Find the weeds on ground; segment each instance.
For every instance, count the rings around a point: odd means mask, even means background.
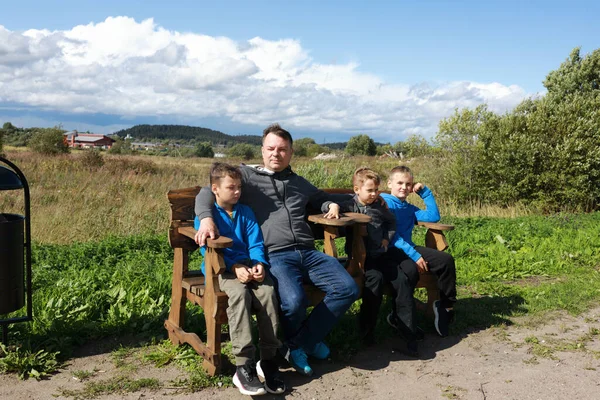
[[[31,377],[39,380],[59,370],[63,366],[56,359],[58,353],[54,353],[43,350],[39,350],[35,352],[29,350],[25,350],[19,347],[8,347],[0,342],[0,372],[5,373],[16,373],[20,379],[27,379]]]
[[[72,398],[76,400],[92,399],[100,396],[114,394],[123,394],[136,392],[142,389],[151,389],[156,390],[160,389],[162,385],[157,379],[151,378],[132,379],[122,376],[100,381],[93,381],[85,382],[84,388],[80,390],[72,390],[62,389],[59,391],[61,396]]]

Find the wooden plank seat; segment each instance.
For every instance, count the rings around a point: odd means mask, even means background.
[[[189,270],[189,251],[197,251],[198,247],[194,240],[196,231],[193,227],[195,197],[201,188],[197,186],[169,191],[167,195],[171,208],[171,222],[169,230],[169,241],[174,250],[171,308],[168,319],[164,323],[171,342],[177,345],[187,343],[204,359],[203,366],[211,376],[219,373],[221,368],[221,325],[228,322],[226,312],[228,299],[226,294],[219,289],[218,276],[225,271],[222,249],[232,246],[232,240],[222,236],[216,239],[208,239],[205,257],[205,274]],[[365,250],[363,238],[366,234],[366,225],[371,219],[366,215],[354,213],[346,213],[339,219],[325,219],[322,214],[309,216],[308,220],[313,224],[313,230],[324,240],[323,251],[328,254],[341,260],[350,274],[362,290],[364,283],[364,272]],[[187,300],[203,309],[206,326],[206,337],[205,342],[195,333],[185,331],[185,308]],[[419,223],[427,228],[426,245],[444,251],[448,245],[443,232],[454,228],[450,225]],[[426,310],[432,311],[433,302],[439,298],[436,279],[432,274],[423,274],[420,279],[418,287],[426,287],[428,295]],[[339,258],[334,239],[344,237],[347,229],[353,229],[352,258]],[[304,289],[311,304],[315,305],[322,300],[324,294],[312,285],[304,285]],[[347,189],[326,189],[331,193],[352,193]]]

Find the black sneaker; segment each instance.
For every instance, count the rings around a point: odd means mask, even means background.
[[[388,324],[404,337],[408,336],[401,327],[401,323],[398,318],[393,311],[387,315],[386,319]],[[420,341],[424,340],[424,332],[421,328],[417,326],[412,334],[415,340]]]
[[[453,321],[454,317],[454,310],[448,310],[443,306],[439,300],[434,302],[433,308],[435,316],[434,324],[437,332],[440,336],[444,337],[448,336],[449,332],[449,324]]]
[[[252,361],[247,361],[244,365],[236,367],[236,372],[233,377],[233,382],[239,390],[241,394],[253,396],[256,395],[262,395],[266,393],[265,389],[258,378],[255,363]]]
[[[260,360],[257,364],[256,368],[258,376],[264,379],[264,386],[267,392],[274,394],[280,394],[286,391],[286,387],[284,381],[280,378],[278,366],[274,360]]]

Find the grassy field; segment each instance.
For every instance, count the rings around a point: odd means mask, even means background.
[[[89,165],[80,153],[54,158],[43,157],[26,152],[8,151],[6,155],[23,170],[31,185],[33,238],[34,322],[12,326],[10,342],[21,347],[3,348],[4,357],[0,357],[0,371],[36,375],[51,371],[79,345],[90,340],[134,334],[139,342],[159,345],[162,351],[147,356],[158,363],[178,362],[190,373],[186,386],[193,390],[215,383],[198,368],[198,357],[185,348],[175,349],[163,342],[166,334],[162,324],[169,310],[172,252],[167,242],[168,208],[165,194],[169,189],[206,184],[209,160],[148,157],[104,157],[104,165]],[[578,314],[600,298],[600,213],[537,215],[527,209],[460,207],[440,200],[444,221],[457,226],[448,235],[450,251],[456,259],[459,294],[457,321],[452,327],[453,334],[510,323],[514,316],[543,315],[546,311],[563,310]],[[294,164],[296,170],[319,187],[349,186],[349,177],[356,166],[370,163],[382,173],[390,169],[394,160],[344,159],[330,162],[299,160]],[[358,301],[328,338],[336,358],[347,359],[357,350],[355,316],[359,305]],[[22,191],[0,192],[0,211],[22,213]],[[204,327],[198,308],[188,307],[192,330],[203,333]],[[427,160],[414,160],[411,165],[419,178],[429,176]],[[377,336],[391,335],[385,324],[381,324]],[[416,229],[416,242],[423,241],[424,232]],[[198,266],[201,258],[194,253],[191,264]],[[430,323],[421,320],[423,327],[431,331]]]
[[[39,243],[70,243],[74,241],[98,240],[113,235],[159,234],[166,232],[169,222],[169,210],[166,196],[167,190],[198,185],[202,186],[208,184],[208,168],[212,160],[199,158],[177,158],[152,156],[117,156],[103,155],[104,165],[90,164],[82,151],[60,157],[39,155],[26,151],[8,150],[5,156],[17,165],[24,173],[30,185],[32,210],[32,238]],[[295,170],[319,187],[351,187],[351,177],[355,168],[362,165],[369,165],[384,176],[398,161],[389,159],[379,160],[372,158],[344,158],[331,161],[316,161],[308,159],[298,159],[292,164]],[[456,205],[439,197],[438,201],[443,217],[491,216],[512,217],[530,214],[534,211],[519,207],[505,208],[476,205]],[[417,179],[421,179],[435,191],[437,165],[431,165],[426,159],[410,161]],[[23,213],[23,191],[0,192],[0,211],[5,212]],[[411,200],[418,204],[420,200],[416,195]],[[227,160],[238,165],[241,160]],[[258,159],[247,163],[260,163]]]

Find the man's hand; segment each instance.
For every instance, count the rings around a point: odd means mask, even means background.
[[[246,265],[240,264],[234,264],[232,268],[238,280],[242,283],[247,283],[254,279],[253,278],[252,269],[248,268]]]
[[[428,272],[429,270],[426,261],[422,258],[424,257],[421,257],[416,261],[417,267],[420,273]]]
[[[328,207],[329,207],[329,209],[328,213],[324,214],[324,218],[335,219],[339,219],[339,214],[340,208],[338,204],[336,203],[330,203]]]
[[[424,186],[422,183],[415,183],[413,186],[412,192],[416,194],[421,190],[425,187]]]
[[[194,238],[196,243],[201,247],[206,244],[206,239],[210,237],[212,239],[218,238],[219,236],[218,228],[211,217],[208,217],[201,220],[199,228]]]
[[[258,282],[262,282],[265,278],[265,270],[264,266],[260,263],[258,263],[252,267],[251,271],[252,275],[252,279]]]

